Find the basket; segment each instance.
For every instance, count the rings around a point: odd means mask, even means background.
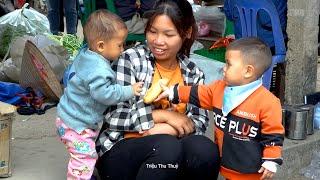
[[[12,124],[14,117],[14,113],[16,109],[15,106],[13,106],[9,104],[4,103],[0,101],[0,178],[5,177],[10,177],[12,174],[12,144],[11,140],[12,136]]]
[[[22,60],[20,78],[20,82],[19,82],[22,87],[32,87],[35,91],[39,91],[45,95],[48,98],[54,101],[58,101],[62,94],[62,88],[58,80],[51,67],[46,59],[40,51],[32,42],[28,40],[25,45],[25,47]]]

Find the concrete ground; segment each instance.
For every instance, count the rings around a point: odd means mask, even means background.
[[[67,152],[56,136],[54,123],[56,115],[56,108],[51,108],[43,115],[22,116],[17,114],[15,120],[13,121],[12,142],[12,177],[6,179],[10,180],[59,180],[66,179],[66,168],[68,156]]]

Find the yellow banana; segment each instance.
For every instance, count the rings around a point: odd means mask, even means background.
[[[167,79],[160,79],[159,81],[153,84],[152,85],[147,91],[145,95],[143,101],[144,99],[144,103],[149,104],[151,103],[159,96],[163,89],[162,88],[160,85],[160,83],[165,86],[167,86],[169,82],[169,80]]]

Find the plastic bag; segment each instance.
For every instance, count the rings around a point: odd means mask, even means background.
[[[26,90],[19,85],[19,84],[4,82],[0,82],[0,101],[15,105],[19,104],[21,101],[21,97],[17,96],[17,94],[24,93],[25,91]]]
[[[225,14],[218,8],[220,7],[212,6],[208,6],[192,5],[193,12],[196,20],[199,25],[200,21],[201,23],[205,23],[209,25],[209,29],[214,32],[220,35],[221,37],[224,33],[225,29]]]
[[[194,53],[194,51],[201,49],[205,48],[204,47],[204,45],[198,41],[194,41],[194,42],[191,47],[190,52],[190,53]]]
[[[18,82],[20,75],[20,69],[21,63],[20,66],[17,66],[13,63],[12,58],[9,58],[2,62],[1,66],[0,64],[1,69],[3,69],[3,71],[5,74],[9,79],[8,81],[11,82]]]
[[[33,9],[32,8],[28,9],[28,3],[26,3],[22,8],[9,13],[1,17],[0,18],[0,28],[4,30],[0,33],[0,57],[6,57],[7,55],[8,50],[10,42],[16,38],[25,35],[34,35],[48,33],[50,32],[49,26],[49,22],[46,16],[40,13]]]
[[[21,26],[25,28],[26,32],[26,33],[35,35],[38,34],[49,33],[49,22],[46,16],[42,14],[31,8],[29,9],[27,8],[29,4],[27,2],[22,8],[9,13],[2,17],[0,17],[0,24],[5,25],[10,25],[16,27]]]
[[[190,57],[190,61],[194,62],[203,72],[205,76],[205,84],[209,84],[214,81],[223,78],[223,72],[222,70],[224,66],[224,63],[218,61],[214,61],[210,59],[200,55],[196,54],[191,54]]]

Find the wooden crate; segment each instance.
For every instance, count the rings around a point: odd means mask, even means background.
[[[7,177],[11,176],[11,150],[12,124],[14,116],[15,108],[14,106],[1,102],[0,103],[0,177]]]

